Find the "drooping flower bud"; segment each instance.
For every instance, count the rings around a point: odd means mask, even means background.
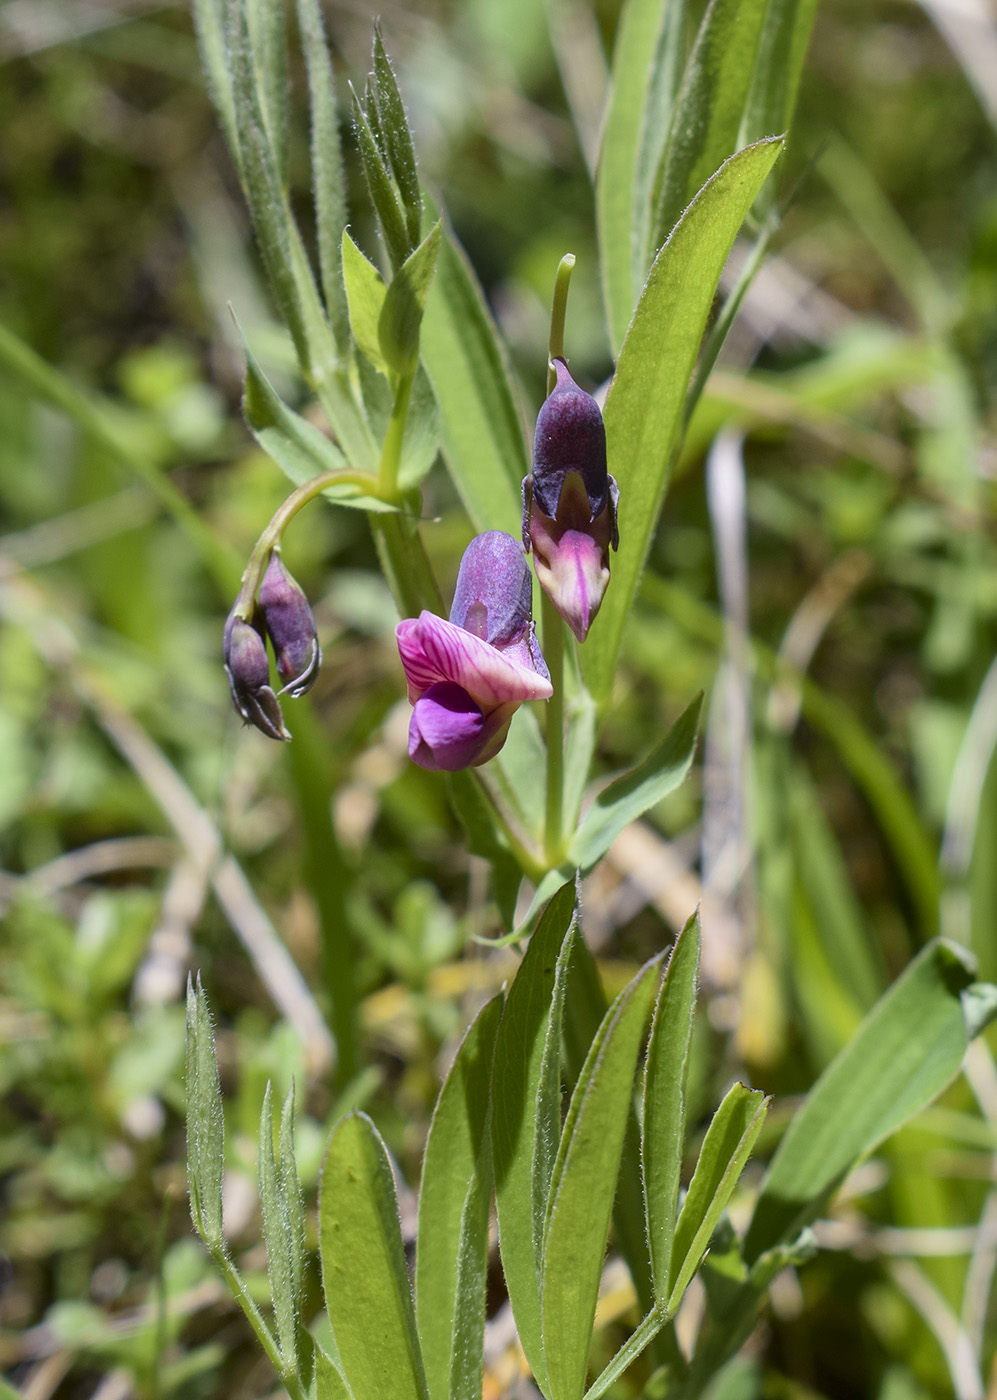
[[[598,404],[574,382],[563,359],[554,361],[558,381],[539,412],[534,440],[533,473],[523,481],[523,540],[526,550],[533,549],[538,580],[579,641],[583,641],[597,613],[610,578],[609,550],[618,548],[617,517],[618,487],[607,469],[605,428]]]
[[[522,549],[512,536],[493,530],[475,538],[463,555],[449,622],[426,611],[397,625],[396,634],[413,710],[409,733],[409,756],[423,768],[453,771],[484,763],[502,748],[514,711],[525,700],[549,698],[552,693],[549,674],[535,637],[531,614],[531,580]]]
[[[264,625],[272,643],[278,672],[285,683],[281,693],[289,692],[294,699],[305,694],[315,682],[322,659],[313,615],[305,593],[284,567],[278,549],[274,548],[258,594],[258,602]]]
[[[234,705],[245,722],[254,726],[273,740],[287,740],[291,737],[284,725],[280,703],[269,682],[269,666],[263,633],[260,626],[238,615],[234,607],[226,622],[223,638],[224,661]]]

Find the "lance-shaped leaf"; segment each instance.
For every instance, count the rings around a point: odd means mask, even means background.
[[[737,145],[744,145],[765,136],[778,134],[789,127],[795,106],[800,78],[817,8],[817,0],[769,0],[762,25],[750,88],[746,101]]]
[[[625,828],[680,784],[689,772],[694,754],[697,728],[702,701],[699,694],[676,721],[665,737],[640,766],[616,780],[600,793],[584,818],[571,844],[570,860],[585,873],[594,867]]]
[[[857,1161],[942,1091],[960,1069],[969,1040],[993,1014],[992,987],[973,983],[974,965],[966,951],[945,939],[928,944],[866,1016],[856,1033],[820,1077],[791,1122],[766,1173],[745,1243],[745,1255],[750,1264],[768,1249],[791,1238],[817,1217],[846,1174]]]
[[[614,351],[622,342],[646,271],[645,257],[650,215],[652,182],[657,173],[662,145],[667,131],[683,53],[686,0],[627,0],[621,11],[613,55],[613,68],[609,102],[601,138],[596,183],[596,214],[604,297]]]
[[[441,240],[442,225],[439,219],[424,240],[415,248],[395,274],[388,286],[379,319],[378,334],[381,351],[390,368],[398,374],[410,374],[417,363],[420,332],[427,297],[434,273]]]
[[[536,1253],[533,1178],[538,1138],[544,1141],[557,1137],[561,1118],[546,1122],[537,1116],[538,1102],[543,1116],[550,1112],[549,1084],[541,1089],[542,1075],[551,1073],[551,1056],[545,1057],[552,1019],[560,1021],[560,1008],[552,1005],[559,955],[573,925],[575,909],[574,881],[564,885],[551,901],[532,938],[507,998],[497,1037],[493,1073],[492,1138],[500,1247],[508,1292],[524,1352],[541,1387],[545,1381],[541,1330],[538,1258]]]
[[[373,71],[371,77],[371,90],[375,105],[378,140],[386,156],[391,175],[397,187],[404,213],[410,246],[414,247],[419,238],[422,209],[422,201],[414,147],[400,92],[378,28],[375,28],[373,44]]]
[[[449,472],[476,530],[506,529],[521,516],[521,481],[527,473],[528,453],[512,387],[508,359],[473,272],[464,255],[448,233],[442,244],[422,326],[420,352],[437,400],[443,453]]]
[[[316,239],[324,298],[332,330],[341,356],[348,344],[348,322],[341,268],[341,237],[348,220],[334,75],[318,0],[297,0],[297,14],[302,48],[306,61],[311,121],[310,150],[316,226]]]
[[[192,1217],[199,1234],[209,1246],[216,1247],[223,1245],[222,1185],[224,1138],[224,1119],[214,1040],[207,1000],[198,978],[196,989],[188,978],[187,998],[186,1076],[188,1174]]]
[[[541,1289],[543,1340],[549,1400],[582,1400],[599,1285],[641,1040],[661,967],[660,955],[646,964],[612,1004],[594,1040],[570,1102],[550,1188],[544,1244]]]
[[[490,1084],[495,1041],[503,1000],[498,996],[485,1005],[466,1034],[437,1100],[427,1140],[420,1187],[416,1263],[416,1310],[430,1400],[481,1400],[489,1210],[492,1182],[492,1155],[490,1131]]]
[[[645,1066],[642,1124],[642,1173],[655,1302],[666,1303],[685,1137],[686,1088],[699,968],[700,930],[698,913],[693,915],[679,934],[671,954],[654,1013]]]
[[[353,118],[355,131],[368,193],[378,219],[392,266],[398,269],[403,263],[415,244],[409,235],[406,214],[389,166],[387,155],[378,139],[376,108],[369,85],[363,102],[354,94]]]
[[[582,672],[595,698],[603,704],[609,695],[622,635],[663,500],[672,458],[681,426],[685,396],[718,280],[738,230],[783,145],[776,140],[758,143],[728,160],[692,201],[656,259],[622,349],[604,412],[609,469],[619,484],[619,551],[613,562],[613,580],[582,651]]]
[[[326,1353],[316,1346],[315,1370],[316,1400],[354,1400],[341,1373]]]
[[[244,417],[257,442],[295,485],[302,485],[320,472],[341,471],[348,475],[349,469],[338,447],[317,428],[283,402],[266,377],[258,362],[244,342],[247,364],[243,403]],[[397,507],[365,492],[354,480],[344,480],[343,484],[331,483],[322,494],[338,504],[368,511],[393,512]]]
[[[348,231],[344,229],[342,235],[342,273],[348,308],[350,328],[359,349],[374,367],[384,374],[389,366],[381,349],[378,329],[387,289],[381,274],[356,245]]]
[[[673,1314],[699,1265],[764,1123],[767,1101],[762,1091],[753,1091],[741,1084],[735,1084],[725,1097],[713,1118],[703,1143],[691,1183],[675,1228],[671,1262],[667,1311]]]
[[[710,0],[692,51],[675,106],[665,152],[653,241],[659,247],[694,194],[735,150],[751,77],[767,0]]]
[[[355,1396],[392,1400],[428,1400],[391,1170],[385,1147],[371,1120],[361,1113],[353,1113],[341,1121],[332,1135],[322,1172],[319,1208],[319,1241],[325,1299],[346,1381]]]
[[[282,1116],[279,1166],[274,1147],[271,1086],[268,1081],[261,1112],[258,1171],[269,1278],[279,1347],[285,1365],[300,1372],[302,1368],[298,1344],[303,1292],[303,1234],[304,1214],[300,1185],[294,1161],[291,1128],[293,1109],[293,1088],[287,1099]]]
[[[277,177],[282,187],[287,185],[288,133],[288,84],[286,39],[284,17],[284,0],[245,0],[245,4],[252,49],[258,74],[260,102]]]

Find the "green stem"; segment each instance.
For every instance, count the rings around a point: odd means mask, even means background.
[[[285,528],[300,510],[333,484],[355,484],[368,495],[381,496],[380,483],[368,472],[334,469],[316,475],[294,491],[283,501],[258,539],[242,577],[242,582],[236,605],[237,615],[247,620],[251,617],[256,596],[271,553],[280,540]]]
[[[545,591],[542,596],[543,649],[553,688],[553,695],[547,703],[546,716],[547,778],[545,832],[545,855],[550,867],[555,867],[561,859],[563,811],[564,765],[563,761],[564,739],[564,633],[562,619]]]
[[[380,491],[384,499],[391,500],[397,495],[402,449],[415,371],[400,376],[397,382],[391,415],[383,442],[379,471]]]
[[[235,1299],[238,1303],[291,1400],[307,1400],[306,1393],[295,1370],[285,1365],[278,1347],[255,1302],[251,1297],[240,1273],[221,1244],[208,1244],[209,1251],[216,1265],[224,1277]]]
[[[399,514],[370,514],[369,518],[384,573],[402,617],[415,617],[424,607],[441,615],[444,611],[442,599],[418,529]]]
[[[572,273],[576,262],[575,255],[567,253],[560,261],[556,275],[551,314],[547,377],[547,395],[551,393],[556,383],[556,372],[552,361],[564,358],[564,330],[568,292]]]

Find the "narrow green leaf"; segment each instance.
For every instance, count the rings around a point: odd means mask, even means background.
[[[2,1377],[0,1377],[0,1400],[23,1400],[22,1392],[16,1389]]]
[[[417,1318],[430,1400],[481,1400],[489,1205],[492,1180],[490,1125],[490,1084],[495,1040],[502,1008],[501,996],[487,1003],[466,1033],[435,1104],[424,1156],[419,1201],[415,1286]]]
[[[817,0],[768,0],[737,144],[742,146],[761,138],[786,131],[792,120],[803,65],[817,8]]]
[[[343,1118],[332,1134],[322,1173],[319,1206],[319,1242],[325,1298],[347,1383],[355,1395],[383,1400],[428,1400],[390,1165],[384,1145],[371,1120],[360,1112]]]
[[[598,797],[584,818],[572,842],[570,858],[585,874],[594,867],[625,828],[682,782],[690,769],[695,749],[696,734],[702,699],[700,694],[675,722],[665,737],[640,766],[611,783]]]
[[[545,1236],[541,1290],[543,1337],[549,1400],[579,1400],[584,1391],[589,1347],[636,1066],[646,1020],[660,970],[660,955],[646,964],[612,1004],[594,1040],[569,1105],[551,1185]]]
[[[664,157],[653,241],[656,247],[663,243],[693,195],[735,150],[766,7],[766,0],[710,0],[692,50],[675,106]]]
[[[286,42],[284,19],[284,0],[246,0],[247,15],[253,61],[256,71],[262,107],[277,177],[282,186],[287,187],[288,133],[288,84]]]
[[[656,1004],[648,1046],[644,1076],[641,1151],[645,1203],[655,1301],[661,1305],[666,1302],[684,1148],[686,1113],[686,1085],[698,980],[701,935],[698,912],[690,918],[675,942]]]
[[[303,371],[318,393],[333,379],[338,367],[338,352],[324,312],[281,177],[264,110],[265,97],[254,54],[247,9],[241,0],[223,0],[225,20],[225,42],[232,79],[237,161],[269,281],[285,321],[291,333]]]
[[[858,1031],[820,1077],[793,1118],[766,1173],[745,1242],[745,1256],[749,1263],[777,1244],[791,1238],[818,1215],[849,1170],[874,1147],[942,1091],[959,1070],[969,1041],[963,994],[973,983],[973,962],[965,950],[946,940],[936,940],[923,949],[864,1019]]]
[[[386,374],[388,366],[380,346],[378,324],[385,303],[386,287],[380,272],[366,257],[353,240],[348,230],[344,228],[341,241],[341,263],[351,331],[359,349],[376,369]]]
[[[297,1349],[297,1372],[302,1376],[306,1370],[306,1361],[310,1348],[305,1347],[301,1319],[304,1289],[305,1251],[305,1212],[304,1199],[294,1151],[294,1087],[293,1082],[283,1104],[279,1129],[277,1165],[277,1178],[287,1225],[287,1237],[289,1253],[289,1268],[298,1326],[295,1340]]]
[[[651,1274],[646,1232],[644,1198],[641,1170],[641,1141],[635,1101],[631,1099],[613,1209],[613,1230],[616,1244],[630,1272],[641,1310],[649,1310],[652,1300]],[[563,1018],[564,1077],[568,1092],[573,1092],[583,1069],[589,1050],[608,1009],[607,999],[593,955],[582,937],[573,939]]]
[[[471,268],[449,234],[440,249],[436,273],[426,305],[420,344],[421,354],[437,400],[444,457],[455,486],[476,529],[502,529],[516,534],[522,511],[521,483],[528,470],[527,448],[512,389],[507,358]]]
[[[244,415],[256,441],[295,485],[302,485],[320,472],[347,469],[346,461],[336,445],[318,429],[284,403],[268,381],[255,357],[243,340],[247,361],[243,403]],[[328,486],[322,494],[337,504],[370,511],[393,512],[397,508],[365,492],[353,480]]]
[[[225,35],[224,0],[192,0],[194,23],[201,63],[205,73],[209,94],[221,122],[226,141],[240,174],[243,179],[239,163],[239,148],[231,71],[227,60]]]
[[[493,1101],[492,1136],[500,1248],[508,1292],[524,1352],[540,1385],[544,1384],[544,1367],[540,1317],[539,1278],[534,1255],[532,1189],[536,1103],[559,950],[574,920],[575,892],[573,880],[563,886],[550,903],[533,936],[507,998],[496,1041],[492,1089]]]
[[[546,1025],[534,1106],[531,1181],[532,1229],[535,1265],[539,1275],[542,1264],[550,1195],[561,1139],[562,1075],[562,1044],[564,1036],[565,1002],[575,949],[581,941],[575,920],[569,928],[559,950],[555,967],[554,983]]]
[[[315,1366],[316,1400],[354,1400],[344,1378],[330,1357],[321,1348],[315,1347]]]
[[[422,211],[422,201],[414,148],[406,115],[394,72],[384,47],[379,29],[375,27],[373,43],[373,85],[381,133],[390,170],[399,192],[405,216],[409,245],[413,247],[418,243]]]
[[[341,356],[348,344],[347,309],[341,270],[341,235],[348,221],[346,193],[339,128],[334,74],[318,0],[297,0],[298,24],[306,63],[311,117],[311,160],[318,254],[325,305]]]
[[[584,1394],[584,1400],[599,1400],[614,1383],[655,1338],[667,1319],[664,1311],[654,1310],[645,1317],[637,1328]]]
[[[685,0],[629,0],[622,9],[614,49],[610,96],[601,138],[596,181],[596,216],[604,297],[613,351],[622,344],[646,270],[642,230],[647,222],[651,178],[657,173],[659,150],[653,146],[656,132],[666,132],[680,57],[685,13]]]
[[[731,1196],[764,1122],[768,1102],[762,1091],[752,1091],[742,1084],[735,1084],[728,1092],[713,1118],[703,1143],[691,1183],[675,1228],[669,1281],[668,1314],[673,1315],[709,1244],[710,1238]]]
[[[684,400],[717,283],[737,232],[783,145],[775,139],[748,148],[726,162],[694,199],[657,257],[626,338],[604,410],[609,466],[620,487],[620,548],[613,562],[613,580],[583,650],[582,673],[596,700],[603,704],[609,696],[622,634],[657,521],[682,420]]]
[[[222,1184],[224,1140],[224,1119],[217,1063],[209,1007],[198,976],[196,987],[188,978],[187,996],[186,1075],[188,1174],[192,1217],[199,1234],[210,1247],[223,1245]]]
[[[418,360],[419,335],[427,297],[434,273],[441,241],[442,223],[438,220],[427,236],[413,251],[395,274],[388,286],[378,325],[379,343],[385,359],[397,374],[410,374]]]
[[[378,219],[392,266],[396,268],[401,266],[410,251],[410,246],[405,213],[382,151],[376,139],[370,118],[373,114],[360,101],[354,93],[353,115],[355,131],[368,193]]]
[[[296,1265],[300,1259],[300,1241],[295,1241],[291,1216],[278,1173],[274,1144],[271,1085],[268,1081],[262,1106],[259,1137],[258,1171],[264,1238],[267,1251],[268,1270],[279,1349],[285,1365],[297,1369],[297,1331],[300,1318],[302,1279]]]

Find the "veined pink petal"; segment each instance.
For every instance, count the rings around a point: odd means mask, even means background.
[[[485,712],[504,704],[549,698],[553,692],[549,679],[465,630],[424,610],[417,619],[406,619],[397,625],[396,636],[408,684],[409,701],[413,703],[432,685],[445,680],[460,685]]]

